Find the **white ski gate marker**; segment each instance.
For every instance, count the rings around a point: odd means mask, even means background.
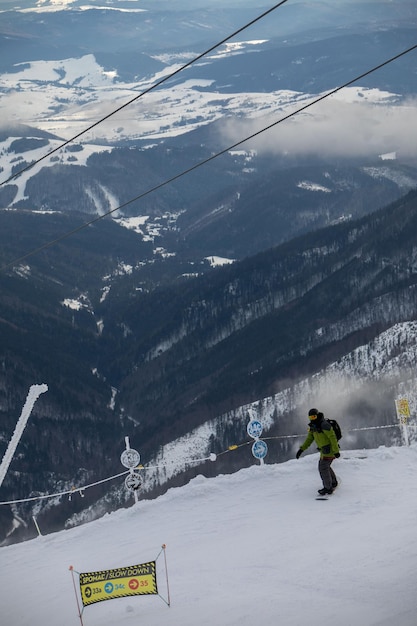
[[[134,491],[140,488],[142,483],[142,480],[139,474],[135,473],[131,474],[129,473],[126,478],[125,481],[125,485],[127,489]]]
[[[129,469],[134,468],[138,466],[140,461],[140,456],[139,452],[134,449],[131,448],[124,450],[122,454],[120,459],[123,466]]]
[[[126,449],[122,452],[120,460],[123,466],[129,469],[129,474],[125,480],[125,487],[133,492],[135,501],[136,504],[138,500],[137,490],[141,487],[142,482],[141,478],[138,473],[134,471],[134,468],[138,466],[140,459],[140,453],[134,449],[130,448],[129,436],[125,436],[125,441]]]

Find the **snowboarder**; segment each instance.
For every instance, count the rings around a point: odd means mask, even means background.
[[[320,457],[318,467],[319,473],[323,483],[323,488],[318,490],[319,495],[332,494],[338,483],[336,476],[331,466],[334,459],[340,457],[339,447],[336,435],[330,423],[324,418],[324,414],[315,408],[311,408],[308,415],[310,422],[307,437],[296,453],[297,460],[305,450],[315,441],[320,453]]]

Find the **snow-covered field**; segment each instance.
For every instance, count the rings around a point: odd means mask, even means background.
[[[109,142],[117,142],[126,138],[157,139],[179,135],[224,117],[242,116],[264,120],[267,115],[276,115],[317,96],[286,89],[257,92],[249,91],[240,93],[221,91],[210,80],[195,78],[187,79],[187,72],[179,74],[175,85],[169,82],[142,97],[141,93],[146,92],[181,69],[185,63],[199,55],[191,49],[184,59],[171,56],[155,57],[166,62],[166,67],[155,75],[140,77],[133,83],[122,82],[115,71],[106,71],[91,53],[78,58],[31,61],[15,65],[12,72],[0,74],[0,118],[27,124],[66,139],[73,137],[101,119],[122,107],[120,111],[83,136],[83,143],[104,139]],[[360,103],[389,105],[398,101],[398,95],[376,89],[368,89],[356,86],[345,89],[335,96],[336,106],[340,107],[340,102],[351,105]],[[198,63],[196,67],[210,63],[216,58],[239,54],[260,52],[268,40],[247,40],[223,45]],[[415,107],[412,103],[410,114]]]
[[[207,479],[200,476],[183,488],[172,489],[156,500],[142,502],[80,527],[0,549],[0,598],[2,609],[2,625],[13,626],[76,625],[80,623],[70,566],[77,572],[89,572],[127,566],[154,560],[166,543],[169,596],[163,557],[157,559],[159,596],[144,596],[114,599],[85,607],[82,616],[84,626],[116,626],[144,624],[148,626],[212,626],[244,626],[281,624],[287,626],[353,626],[414,626],[416,622],[417,535],[415,530],[417,511],[417,445],[406,448],[395,447],[343,452],[334,465],[342,484],[328,502],[315,501],[316,490],[320,485],[317,469],[317,453],[277,465],[254,465],[233,475]],[[78,573],[73,577],[78,590]]]

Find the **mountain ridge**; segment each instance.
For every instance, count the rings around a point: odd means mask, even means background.
[[[214,289],[214,293],[224,294],[219,299],[225,303],[219,310],[219,317],[222,321],[218,327],[216,311],[218,307],[216,300],[210,301],[206,292],[202,301],[204,305],[201,311],[204,317],[209,311],[208,320],[210,326],[206,327],[205,334],[211,328],[209,335],[198,351],[199,365],[193,364],[194,376],[205,357],[200,350],[209,351],[208,363],[217,350],[216,343],[224,350],[227,344],[227,336],[223,330],[229,325],[231,333],[240,332],[239,325],[233,317],[234,312],[238,313],[255,305],[261,319],[263,349],[271,345],[272,336],[292,355],[292,335],[291,326],[295,326],[298,335],[303,326],[303,320],[307,320],[307,326],[303,330],[305,342],[311,342],[310,332],[314,333],[327,322],[329,326],[329,332],[337,332],[332,330],[333,326],[337,329],[337,319],[343,318],[348,311],[361,306],[361,299],[366,306],[370,298],[369,290],[372,289],[373,298],[382,297],[385,291],[390,291],[390,280],[405,282],[405,289],[399,297],[404,299],[405,315],[411,314],[411,309],[407,310],[407,290],[414,282],[411,257],[411,271],[403,256],[400,261],[405,264],[402,277],[400,263],[396,269],[392,263],[382,261],[377,251],[380,244],[387,253],[387,241],[392,243],[394,237],[391,222],[392,212],[406,211],[403,206],[410,206],[415,199],[415,194],[411,193],[408,202],[393,204],[394,208],[377,213],[370,219],[365,218],[358,224],[366,224],[365,230],[379,227],[385,231],[381,236],[382,243],[368,243],[363,247],[356,233],[361,227],[344,224],[307,235],[299,241],[306,248],[300,254],[293,240],[271,252],[261,253],[253,259],[243,261],[238,265],[215,271],[220,280]],[[243,366],[242,357],[236,350],[236,340],[232,340],[230,348],[235,355],[229,366],[230,372],[234,371],[233,378],[241,379],[240,386],[250,388],[251,384],[248,378],[251,368],[257,370],[255,354],[261,354],[255,313],[253,318],[250,344],[253,351],[251,365]],[[159,331],[160,340],[154,338],[154,345],[161,341],[173,348],[172,367],[177,373],[180,380],[181,353],[185,356],[184,365],[189,361],[189,353],[181,348],[183,342],[188,340],[188,336],[181,340],[181,325],[185,323],[184,315],[171,332],[171,338],[164,330]],[[326,235],[337,232],[342,233],[342,242],[350,237],[354,231],[357,242],[343,248],[343,243],[337,245],[331,236],[328,244],[314,244],[311,251],[311,241],[326,241]],[[193,302],[192,284],[189,305],[185,291],[181,293],[182,309],[186,315],[192,303],[197,328],[200,322],[198,300]],[[139,372],[133,376],[132,386],[141,398],[142,414],[144,409],[144,392],[145,380]],[[268,289],[261,300],[256,292],[277,280],[276,294],[272,288]],[[249,308],[248,314],[241,316],[243,328],[251,329]],[[169,366],[169,356],[162,355],[159,359],[163,362],[162,371],[166,371]],[[140,372],[142,367],[147,367],[147,348],[143,353],[143,362],[136,365]],[[410,210],[409,220],[410,232],[414,232],[414,212]],[[354,283],[365,283],[365,288],[349,291]],[[324,333],[314,340],[317,347],[324,342]],[[136,314],[135,323],[125,322],[131,327],[142,324]],[[300,263],[299,267],[291,277],[291,263],[295,264]],[[214,281],[213,274],[209,274],[204,280],[209,284]],[[377,215],[385,215],[385,226],[382,220],[378,223]],[[322,256],[319,251],[328,249],[333,251]],[[219,342],[211,342],[210,333],[212,337],[219,336]],[[150,310],[154,309],[152,293],[150,296]],[[350,284],[343,281],[343,274],[348,275]],[[174,310],[169,317],[173,319],[179,319]],[[300,258],[307,255],[307,262],[301,264]],[[365,242],[370,233],[364,233],[361,236]],[[190,340],[195,349],[196,343],[191,333]],[[287,253],[295,248],[295,254],[293,258]],[[309,263],[312,267],[312,275],[307,274]],[[216,395],[212,388],[209,395],[212,399]],[[192,333],[193,322],[188,320],[189,327]],[[152,330],[148,329],[146,337],[152,336]],[[263,375],[265,378],[265,353],[263,357],[264,365]],[[407,245],[412,248],[412,242],[408,238]],[[284,336],[280,331],[280,326],[285,328]],[[342,251],[347,257],[341,262]],[[330,258],[336,258],[333,268]],[[310,304],[310,295],[314,293],[314,299]],[[358,254],[365,257],[362,261],[358,259]],[[224,371],[222,371],[222,383],[224,386]],[[303,304],[308,294],[308,304]],[[350,303],[345,297],[349,293]],[[244,282],[237,277],[244,276]],[[154,352],[158,354],[158,349],[154,347]],[[258,276],[254,283],[253,276]],[[154,298],[161,298],[158,293]],[[179,344],[174,338],[179,337]],[[335,314],[338,318],[331,320]],[[310,320],[307,311],[312,315]],[[331,292],[332,300],[328,299]],[[210,365],[204,380],[210,370]],[[147,310],[139,307],[140,311]],[[248,340],[242,339],[243,344]],[[168,322],[168,329],[172,322]],[[277,276],[283,277],[280,281]],[[382,318],[379,323],[384,323]]]

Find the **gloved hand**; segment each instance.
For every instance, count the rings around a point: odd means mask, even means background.
[[[336,453],[335,454],[335,458],[339,458],[340,457],[340,453],[338,452]]]
[[[300,459],[298,458],[302,455],[303,451],[301,448],[297,451],[296,455],[296,459]]]

